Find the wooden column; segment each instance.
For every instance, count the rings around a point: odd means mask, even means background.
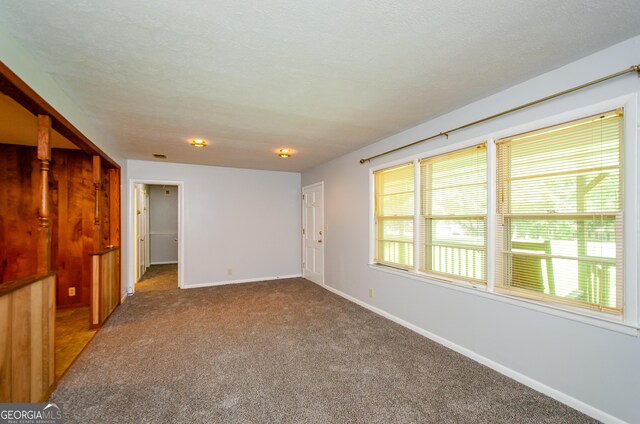
[[[110,218],[109,222],[110,226],[110,245],[115,246],[120,246],[120,169],[116,168],[111,168],[109,171],[109,181],[110,185],[109,192]]]
[[[110,168],[109,181],[110,185],[109,190],[109,196],[110,218],[109,222],[110,228],[110,246],[120,246],[120,168]],[[121,249],[118,249],[116,261],[117,285],[115,289],[117,294],[117,304],[120,304],[121,300],[121,284],[122,280],[120,263],[121,265]]]
[[[101,160],[100,156],[96,155],[93,158],[93,180],[95,195],[95,201],[94,222],[95,226],[94,231],[94,251],[99,251],[103,248],[101,241],[101,214],[100,206],[101,202]]]
[[[45,273],[51,271],[51,232],[49,220],[49,202],[48,185],[51,156],[51,118],[47,115],[38,115],[37,122],[38,126],[37,139],[38,137],[37,157],[40,162],[40,205],[38,213],[39,217],[39,222],[37,248],[37,273]]]

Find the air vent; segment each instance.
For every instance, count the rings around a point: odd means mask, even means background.
[[[161,159],[165,159],[168,157],[164,154],[162,154],[154,153],[153,156],[155,158]]]

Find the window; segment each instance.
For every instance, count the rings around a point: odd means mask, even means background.
[[[415,196],[414,187],[414,164],[410,163],[395,167],[374,172],[375,184],[375,192],[376,262],[398,266],[404,268],[412,268],[414,255],[414,200]]]
[[[421,246],[420,271],[428,273],[436,273],[476,282],[486,282],[486,220],[487,186],[486,147],[485,144],[458,151],[420,160],[421,191],[420,226],[422,242]]]
[[[619,109],[517,135],[430,157],[414,157],[410,162],[374,172],[375,189],[375,262],[403,269],[419,277],[429,277],[453,283],[466,283],[486,291],[562,306],[594,310],[622,317],[624,300],[623,251],[623,112]],[[491,250],[486,249],[488,234],[493,242]],[[492,194],[492,207],[488,207],[489,187]],[[637,308],[632,302],[630,310]]]
[[[498,175],[497,206],[498,214],[496,287],[513,294],[564,302],[619,314],[622,310],[622,222],[621,147],[623,120],[621,111],[615,111],[500,140],[497,144]]]

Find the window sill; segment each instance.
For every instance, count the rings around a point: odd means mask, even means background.
[[[421,275],[412,271],[397,269],[378,264],[370,263],[369,268],[379,271],[412,279],[441,287],[487,298],[492,300],[501,302],[559,317],[575,321],[616,332],[631,336],[638,337],[640,328],[637,323],[632,323],[624,322],[620,319],[606,317],[599,314],[588,311],[583,311],[576,308],[564,308],[527,299],[520,298],[501,293],[487,291],[485,285],[476,285],[469,283],[455,283],[438,280],[426,275]]]

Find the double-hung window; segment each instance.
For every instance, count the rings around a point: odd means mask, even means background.
[[[405,164],[375,171],[375,262],[404,269],[417,275],[455,283],[462,282],[506,295],[573,308],[590,309],[621,316],[624,302],[623,249],[623,112],[620,109],[492,141],[492,150],[483,144],[429,157],[417,156]],[[488,206],[489,187],[495,188],[495,202]],[[496,167],[488,172],[488,150]],[[487,252],[487,234],[496,242]]]
[[[487,190],[486,147],[484,144],[442,155],[427,158],[420,160],[420,229],[421,233],[420,272],[438,274],[446,278],[452,278],[484,283],[486,279],[486,224]]]
[[[497,142],[497,221],[496,288],[514,295],[565,303],[619,314],[622,310],[623,283],[622,262],[623,255],[622,176],[622,138],[623,120],[621,111],[617,110],[560,125],[510,137]]]
[[[375,256],[376,262],[408,269],[413,267],[414,261],[414,200],[415,196],[414,163],[406,164],[374,172],[375,188],[375,215],[376,231]]]

